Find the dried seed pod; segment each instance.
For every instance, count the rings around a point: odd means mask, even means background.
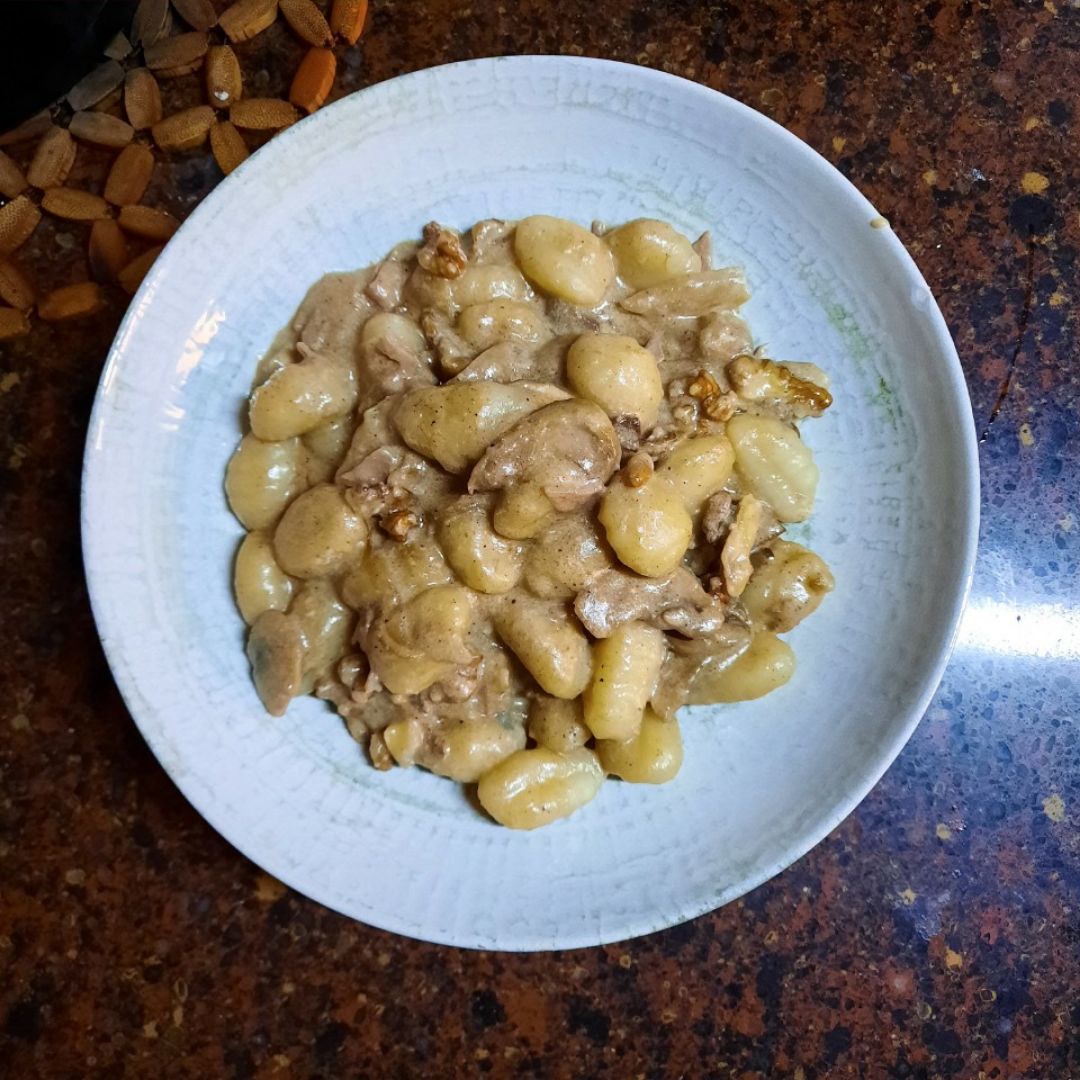
[[[330,28],[325,17],[312,0],[280,0],[279,8],[286,21],[296,34],[310,45],[319,46],[329,44],[332,39]]]
[[[11,254],[30,238],[41,218],[41,213],[25,194],[19,196],[0,207],[0,254]]]
[[[127,264],[120,272],[117,279],[122,288],[129,294],[134,294],[163,248],[159,246],[147,250]]]
[[[126,232],[149,240],[166,241],[179,229],[179,221],[166,211],[151,207],[139,205],[128,205],[121,208],[118,218],[119,225]]]
[[[224,174],[228,175],[248,157],[250,153],[240,133],[230,121],[221,121],[213,125],[210,131],[210,143],[216,161]]]
[[[122,231],[114,219],[102,219],[94,223],[91,229],[88,254],[90,266],[93,274],[98,280],[113,280],[130,261],[127,243]]]
[[[38,315],[44,321],[54,322],[88,316],[99,310],[103,303],[103,294],[100,286],[94,282],[82,282],[77,284],[61,287],[42,298],[38,305]]]
[[[119,118],[92,111],[75,113],[70,122],[69,131],[73,136],[89,143],[116,148],[121,148],[130,144],[134,136],[134,128]]]
[[[277,0],[237,0],[219,16],[219,25],[231,42],[236,43],[249,40],[270,26],[276,19],[278,7]]]
[[[288,101],[272,98],[248,98],[235,103],[230,109],[230,119],[237,128],[253,130],[275,130],[287,127],[299,119],[299,115],[295,107]]]
[[[6,198],[14,198],[23,192],[28,185],[27,178],[13,159],[4,152],[0,150],[0,194]]]
[[[131,143],[116,158],[107,177],[104,192],[105,199],[114,205],[121,206],[138,203],[141,199],[149,183],[155,163],[154,156],[148,148],[136,143]]]
[[[124,94],[125,112],[132,127],[137,131],[149,128],[156,124],[162,119],[163,113],[160,88],[153,74],[147,68],[137,68],[128,72],[125,79]]]
[[[75,221],[90,221],[109,217],[109,207],[105,200],[99,196],[75,188],[55,187],[46,190],[43,195],[41,206],[43,210],[61,219]]]
[[[214,110],[206,105],[187,109],[166,118],[153,126],[152,133],[154,140],[162,150],[183,151],[197,148],[204,143],[214,119]]]
[[[128,37],[122,32],[118,32],[105,48],[104,54],[111,59],[118,61],[125,59],[132,53],[133,47]]]
[[[140,0],[133,18],[131,40],[137,46],[145,47],[158,41],[167,31],[171,18],[168,0]]]
[[[47,132],[52,126],[51,110],[45,109],[33,116],[16,127],[0,134],[0,147],[11,145],[39,137]]]
[[[64,183],[74,163],[76,155],[75,143],[67,130],[53,126],[45,135],[38,146],[27,173],[27,179],[31,185],[40,189],[57,186]]]
[[[205,72],[207,96],[212,107],[220,109],[227,108],[242,97],[242,74],[239,62],[232,48],[227,45],[210,47],[206,60]]]
[[[364,27],[368,9],[368,0],[334,0],[331,11],[330,26],[333,33],[340,37],[350,45],[354,45],[362,34]]]
[[[121,85],[92,107],[91,111],[95,113],[100,113],[118,117],[121,110],[123,95],[123,88]]]
[[[77,111],[89,109],[111,93],[122,84],[124,77],[123,69],[118,61],[111,59],[101,64],[77,82],[67,95],[67,101],[71,108]]]
[[[304,57],[292,81],[289,96],[290,102],[310,114],[322,106],[333,86],[336,73],[336,57],[331,50],[323,48],[312,48]]]
[[[173,77],[189,73],[198,69],[201,65],[209,46],[207,35],[202,31],[194,31],[163,39],[144,49],[144,57],[147,67],[163,77]]]
[[[172,0],[172,6],[184,21],[195,30],[200,31],[209,30],[217,24],[217,14],[213,5],[209,0]]]
[[[0,341],[10,340],[28,334],[30,329],[29,319],[24,311],[14,308],[0,307]]]
[[[13,258],[0,256],[0,299],[11,306],[26,311],[34,305],[35,291],[33,284],[19,265]]]

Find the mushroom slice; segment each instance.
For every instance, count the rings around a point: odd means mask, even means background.
[[[551,403],[526,417],[491,444],[470,475],[469,492],[501,490],[518,484],[532,483],[539,486],[557,511],[574,509],[603,490],[621,460],[621,447],[610,420],[598,405],[579,399]]]

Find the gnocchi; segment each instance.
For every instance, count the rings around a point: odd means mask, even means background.
[[[741,269],[713,265],[707,236],[695,243],[665,222],[644,217],[607,230],[540,214],[516,222],[482,221],[466,233],[433,223],[368,269],[329,275],[314,286],[257,369],[243,435],[225,470],[225,493],[245,530],[232,573],[255,687],[268,712],[281,715],[296,696],[311,693],[333,705],[377,768],[419,767],[462,784],[475,784],[480,807],[501,826],[529,830],[572,815],[598,795],[605,777],[661,785],[678,775],[685,752],[676,713],[681,705],[749,701],[784,685],[795,673],[794,652],[781,636],[816,610],[835,583],[823,558],[780,534],[812,511],[819,471],[796,426],[832,405],[827,376],[815,364],[770,360],[757,351],[740,309],[750,294]]]

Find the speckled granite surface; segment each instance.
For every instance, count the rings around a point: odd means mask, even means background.
[[[703,81],[769,113],[839,166],[890,219],[937,293],[964,360],[980,433],[985,522],[972,606],[941,690],[908,748],[855,815],[803,861],[742,901],[694,923],[622,946],[537,957],[465,953],[401,940],[335,916],[259,873],[196,816],[150,756],[117,696],[95,637],[78,563],[78,483],[83,435],[95,384],[123,302],[85,323],[37,328],[29,339],[0,347],[0,985],[0,1075],[14,1077],[578,1077],[1080,1077],[1080,585],[1080,385],[1075,304],[1080,282],[1080,5],[1029,0],[872,5],[854,0],[559,5],[376,1],[367,40],[347,61],[340,92],[438,62],[498,53],[574,51],[645,63]],[[220,178],[209,157],[196,153],[159,170],[160,200],[182,215]],[[265,92],[278,92],[301,51],[279,26],[246,48]],[[81,254],[81,226],[36,234],[59,282]]]

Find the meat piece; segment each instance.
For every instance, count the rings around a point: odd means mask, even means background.
[[[476,264],[481,264],[498,261],[512,261],[512,239],[515,227],[514,223],[496,219],[486,219],[475,224],[471,231],[472,261]]]
[[[451,381],[457,382],[476,381],[494,381],[506,383],[528,379],[534,376],[534,368],[529,350],[518,343],[507,341],[492,346],[481,353],[464,367]]]
[[[679,708],[688,700],[695,678],[704,667],[729,664],[749,648],[752,633],[744,626],[730,621],[725,623],[709,636],[690,640],[669,639],[670,648],[657,681],[657,686],[650,703],[654,711],[665,719],[672,719]]]
[[[532,483],[538,485],[557,510],[572,510],[601,492],[621,460],[621,449],[610,420],[599,406],[579,398],[549,404],[526,417],[490,445],[470,474],[469,492],[499,490],[515,484]]]
[[[636,415],[620,415],[613,418],[613,425],[624,454],[632,454],[637,452],[641,445],[641,421]]]
[[[420,325],[427,340],[438,358],[440,366],[444,374],[450,376],[456,375],[466,367],[475,354],[475,350],[455,331],[448,316],[442,312],[428,309],[420,317]]]
[[[363,411],[361,422],[353,433],[349,447],[336,474],[338,478],[349,472],[375,451],[388,444],[399,442],[396,430],[391,421],[391,416],[399,401],[401,396],[392,396]]]
[[[663,578],[645,578],[623,569],[605,569],[593,575],[574,601],[575,612],[589,633],[598,638],[609,637],[620,624],[630,621],[639,621],[692,638],[706,637],[718,633],[725,621],[725,609],[717,599],[707,593],[695,576],[684,567],[679,567]]]
[[[722,364],[737,356],[751,352],[753,345],[750,330],[745,320],[732,311],[717,311],[708,316],[702,323],[698,336],[698,344],[700,352],[705,359],[717,365]]]
[[[366,295],[371,299],[384,311],[391,311],[402,303],[402,293],[409,276],[409,269],[404,263],[394,260],[385,260],[379,267],[366,289]]]
[[[442,226],[436,222],[430,222],[424,227],[423,234],[424,243],[417,255],[418,265],[435,276],[451,280],[460,276],[466,267],[468,260],[461,243],[460,234],[455,230]]]
[[[356,272],[327,274],[310,289],[295,315],[292,326],[298,340],[316,351],[324,351],[346,358],[352,356],[357,336],[361,326],[374,310],[374,304],[365,294],[365,289],[373,274],[371,270]]]
[[[419,386],[433,385],[436,381],[424,336],[412,320],[398,314],[380,313],[369,320],[363,329],[357,367],[361,388],[360,409],[367,408],[389,395]]]

